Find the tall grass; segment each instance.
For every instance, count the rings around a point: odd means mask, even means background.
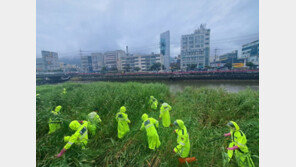
[[[49,85],[37,86],[37,91],[40,95],[40,99],[37,102],[37,116],[36,120],[37,127],[36,146],[37,166],[149,166],[153,161],[155,166],[177,166],[178,163],[177,156],[171,152],[176,145],[176,135],[173,133],[174,127],[165,128],[160,124],[158,131],[161,142],[160,148],[156,151],[150,151],[147,144],[146,133],[139,131],[142,122],[141,115],[146,112],[151,117],[158,118],[159,112],[150,112],[148,102],[151,94],[158,99],[162,99],[170,104],[173,108],[171,115],[171,120],[180,119],[184,121],[190,135],[191,149],[190,155],[199,159],[190,166],[222,166],[222,146],[225,148],[229,142],[225,139],[212,142],[208,141],[229,131],[224,125],[230,120],[236,121],[247,136],[249,149],[253,155],[259,156],[259,98],[258,92],[247,90],[237,93],[229,93],[221,89],[194,89],[189,87],[184,90],[184,92],[171,95],[167,86],[160,84],[124,83],[97,82],[85,84],[67,83],[56,85]],[[74,134],[68,127],[69,123],[73,120],[83,120],[96,106],[103,123],[95,136],[89,136],[88,148],[82,151],[79,147],[74,146],[66,152],[64,156],[58,159],[54,156],[64,147],[63,136]],[[126,106],[129,118],[132,122],[130,126],[131,130],[122,140],[117,139],[117,124],[114,116],[122,105]],[[50,110],[57,105],[62,105],[61,113],[64,122],[60,130],[53,134],[48,135],[48,121],[50,114]],[[61,94],[64,87],[68,90],[66,95]],[[253,157],[256,166],[258,166],[258,158]],[[230,164],[235,166],[234,161]]]

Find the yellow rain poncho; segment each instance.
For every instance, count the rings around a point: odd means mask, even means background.
[[[178,145],[174,148],[174,152],[178,154],[183,158],[184,158],[188,157],[190,149],[190,146],[189,135],[183,121],[181,120],[176,120],[174,123],[174,125],[178,126],[178,129],[175,130],[178,136],[177,137],[177,141]]]
[[[238,146],[238,149],[232,150],[228,150],[228,156],[229,158],[228,160],[229,162],[232,157],[234,151],[235,157],[239,167],[254,167],[254,164],[252,160],[247,146],[246,147],[247,140],[245,135],[240,129],[238,125],[233,121],[231,121],[227,124],[230,128],[230,130],[232,142],[229,144],[229,148],[236,146]]]
[[[89,126],[88,124],[88,129],[91,135],[95,135],[96,134],[96,130],[99,126],[99,122],[100,123],[102,122],[99,116],[96,112],[92,112],[90,113],[89,113],[87,117],[88,118]]]
[[[151,109],[156,110],[157,110],[157,108],[158,102],[156,98],[153,97],[155,96],[150,96],[149,104],[151,105]]]
[[[153,118],[148,118],[148,116],[147,114],[143,114],[142,116],[142,120],[143,122],[141,127],[140,130],[143,130],[145,127],[146,131],[148,140],[149,148],[153,150],[161,145],[157,131],[155,128],[156,125],[157,129],[159,125],[158,121]]]
[[[88,122],[84,120],[82,124],[75,120],[76,121],[72,121],[69,126],[71,129],[77,131],[71,136],[66,136],[64,137],[64,141],[68,143],[64,146],[64,149],[68,150],[74,143],[81,146],[83,150],[87,144],[88,140]]]
[[[171,123],[170,117],[170,113],[169,113],[171,110],[172,109],[170,105],[166,103],[163,103],[160,109],[160,113],[159,118],[162,118],[162,123],[164,127],[169,127]]]
[[[120,109],[120,113],[119,111],[116,115],[116,120],[118,123],[118,138],[123,138],[126,133],[130,131],[130,129],[128,123],[132,123],[131,122],[128,118],[128,115],[124,112],[126,112],[126,109],[123,105]]]
[[[60,116],[60,111],[62,107],[63,106],[58,105],[60,106],[55,107],[55,110],[51,111],[51,115],[48,123],[49,125],[49,130],[48,134],[54,133],[57,130],[61,128],[61,124],[62,122]]]
[[[66,95],[65,94],[67,93],[66,88],[63,88],[62,94]]]

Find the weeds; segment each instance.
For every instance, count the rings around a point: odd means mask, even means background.
[[[182,119],[187,127],[190,137],[191,147],[190,156],[195,156],[198,160],[188,166],[223,166],[222,150],[221,145],[224,149],[230,141],[226,139],[209,142],[213,138],[220,136],[228,132],[226,124],[230,119],[237,122],[246,135],[248,140],[247,144],[253,157],[259,157],[259,95],[257,91],[247,90],[237,93],[229,93],[221,89],[194,89],[189,87],[175,95],[171,95],[167,86],[162,84],[122,83],[99,82],[85,84],[71,83],[37,86],[37,91],[40,95],[40,99],[37,101],[36,122],[37,127],[36,132],[36,152],[37,166],[148,166],[152,164],[155,166],[177,166],[178,163],[177,156],[171,152],[176,145],[176,135],[173,133],[174,127],[165,128],[160,124],[158,131],[161,142],[160,148],[156,151],[149,151],[145,132],[138,131],[142,123],[141,116],[145,112],[151,117],[158,118],[160,112],[150,112],[148,102],[151,94],[158,99],[162,99],[172,106],[171,116],[171,120]],[[74,146],[65,153],[65,155],[58,159],[54,157],[62,148],[65,144],[63,141],[63,135],[71,135],[73,132],[67,127],[72,120],[81,120],[85,119],[87,114],[92,111],[97,106],[102,123],[95,136],[89,136],[88,149],[82,150],[78,147]],[[130,126],[131,130],[122,140],[117,139],[117,124],[115,120],[115,115],[122,105],[126,106],[129,118],[132,122]],[[63,108],[60,112],[63,120],[62,128],[48,136],[48,121],[50,114],[50,110],[60,104]],[[258,158],[252,158],[256,166],[258,166]],[[63,88],[67,88],[67,94],[61,94]],[[230,161],[230,166],[235,166],[235,162]]]

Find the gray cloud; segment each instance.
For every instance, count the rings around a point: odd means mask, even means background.
[[[203,0],[161,0],[127,0],[123,1],[117,0],[86,0],[82,1],[74,0],[37,0],[37,43],[36,52],[39,57],[42,49],[55,51],[59,52],[61,56],[73,56],[77,55],[79,49],[93,51],[103,51],[119,49],[125,49],[126,44],[129,46],[130,52],[141,53],[159,52],[159,34],[170,29],[171,41],[171,56],[177,56],[180,52],[180,38],[182,34],[187,34],[191,33],[202,23],[206,23],[207,27],[211,29],[211,55],[214,55],[214,48],[219,48],[219,54],[236,49],[240,49],[242,44],[254,40],[258,39],[259,27],[259,2],[256,0],[246,0],[242,1],[232,0],[217,0],[213,1]]]

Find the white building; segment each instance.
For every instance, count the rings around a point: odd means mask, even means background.
[[[125,51],[121,50],[117,50],[115,51],[109,51],[104,53],[104,64],[107,68],[112,69],[122,70],[121,59],[121,57],[127,56],[126,55]]]
[[[167,71],[168,69],[169,71],[170,63],[170,32],[168,31],[165,32],[160,34],[160,55],[161,53],[164,57],[164,65]]]
[[[93,71],[92,64],[92,57],[89,55],[81,55],[81,64],[83,72],[91,72]]]
[[[52,71],[59,70],[58,55],[59,54],[55,52],[45,51],[41,51],[42,55],[42,59],[44,68],[42,68],[46,71]]]
[[[36,58],[36,72],[42,72],[44,69],[43,61],[42,58]]]
[[[194,31],[194,33],[186,35],[182,35],[181,38],[181,69],[186,69],[188,65],[194,64],[198,67],[202,67],[209,66],[210,46],[210,29],[206,29],[205,25],[201,24],[199,28]]]
[[[98,71],[102,71],[101,70],[104,66],[104,54],[100,53],[91,53],[91,57],[92,63],[91,61],[92,65],[92,70],[96,72]]]
[[[123,71],[124,70],[128,68],[128,67],[132,70],[139,67],[140,71],[149,71],[151,66],[156,63],[158,63],[163,64],[164,60],[164,59],[163,55],[159,54],[156,54],[153,53],[145,55],[141,54],[130,55],[122,57],[121,62]]]
[[[242,58],[243,58],[247,59],[247,62],[251,62],[256,65],[259,65],[259,40],[258,40],[251,42],[243,45],[242,48]]]

